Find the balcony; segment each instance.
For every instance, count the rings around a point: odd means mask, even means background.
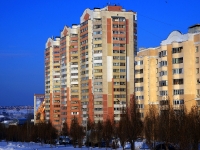
[[[176,110],[180,110],[184,109],[184,104],[179,104],[177,105],[173,105],[173,109]]]

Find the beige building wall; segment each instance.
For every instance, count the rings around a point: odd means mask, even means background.
[[[189,112],[192,106],[200,106],[200,100],[199,96],[200,92],[199,67],[200,67],[199,60],[199,55],[200,33],[197,29],[199,29],[200,25],[196,25],[189,28],[189,33],[183,34],[178,31],[174,31],[169,35],[167,39],[162,41],[160,47],[154,48],[144,49],[140,49],[135,59],[135,97],[138,109],[141,113],[141,117],[143,118],[148,110],[149,104],[155,104],[159,111],[167,109],[169,105],[175,109],[173,110],[181,110],[185,109]]]
[[[149,105],[155,104],[153,105],[158,105],[157,96],[157,90],[158,92],[157,83],[157,53],[158,49],[156,48],[150,48],[148,49],[142,49],[138,54],[135,59],[135,94],[136,106],[140,112],[142,118],[145,116],[147,109],[148,111]]]

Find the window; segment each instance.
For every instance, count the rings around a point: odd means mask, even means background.
[[[94,44],[94,48],[98,47],[102,47],[102,44]]]
[[[168,95],[168,91],[160,91],[160,96],[163,96]]]
[[[159,56],[160,58],[163,57],[167,56],[167,51],[166,50],[164,51],[159,52]]]
[[[94,57],[94,60],[102,60],[102,57]]]
[[[126,72],[126,69],[120,69],[120,72]]]
[[[168,81],[164,80],[165,81],[159,81],[159,85],[160,87],[165,86],[169,85],[168,84]]]
[[[196,52],[200,51],[199,50],[197,45],[195,51]]]
[[[71,90],[71,93],[77,93],[79,91],[77,90]]]
[[[199,57],[196,57],[196,63],[199,63]]]
[[[94,69],[94,72],[97,73],[101,73],[102,71],[102,69]]]
[[[174,58],[172,59],[172,63],[175,64],[183,63],[183,57],[179,58]]]
[[[82,77],[81,79],[82,81],[87,80],[90,78],[88,77]]]
[[[143,94],[142,96],[135,96],[136,100],[143,100],[144,98]]]
[[[125,60],[125,56],[113,56],[113,60]]]
[[[94,97],[94,98],[98,99],[96,98],[103,98],[103,95],[101,94],[97,94],[99,95],[95,94]]]
[[[94,54],[97,54],[102,53],[102,50],[94,50]]]
[[[87,33],[83,35],[79,38],[82,39],[88,36],[88,33]]]
[[[78,76],[78,73],[71,73],[71,76]]]
[[[143,78],[135,78],[135,83],[142,83],[143,82]]]
[[[113,69],[113,72],[119,72],[119,69]]]
[[[103,92],[103,89],[101,88],[96,88],[95,87],[94,92]]]
[[[142,65],[143,63],[142,59],[141,61],[137,61],[136,60],[135,65]]]
[[[85,83],[81,84],[81,87],[85,87],[88,86],[88,83]]]
[[[102,40],[102,38],[100,37],[96,37],[98,38],[94,38],[94,41]]]
[[[127,77],[124,75],[120,75],[120,78],[124,78],[123,79]]]
[[[182,99],[180,100],[175,100],[174,99],[173,104],[176,105],[184,104],[184,100]]]
[[[88,29],[88,27],[84,28],[81,30],[80,31],[81,33],[87,31]]]
[[[178,89],[174,90],[174,95],[183,95],[184,93],[184,89]]]
[[[112,90],[116,91],[125,92],[127,90],[124,88],[115,88]]]
[[[184,47],[179,47],[177,48],[172,48],[172,54],[177,53],[181,53],[183,48]]]
[[[143,69],[138,69],[140,70],[135,70],[135,74],[142,74],[143,73]]]
[[[200,89],[197,89],[197,95],[200,95]]]
[[[98,29],[102,27],[102,25],[94,25],[93,27],[94,29]]]
[[[144,105],[142,104],[136,104],[136,106],[139,110],[140,109],[144,108]]]
[[[163,76],[167,75],[167,71],[161,71],[160,73],[159,71],[159,76]]]
[[[196,68],[196,74],[199,74],[199,68]]]
[[[94,85],[102,85],[102,82],[94,82]]]
[[[183,68],[176,68],[178,69],[173,69],[173,74],[182,74],[183,72]]]
[[[102,76],[96,76],[93,78],[98,79],[102,79]]]
[[[139,112],[139,116],[140,118],[144,118],[144,113]]]
[[[88,95],[84,95],[86,96],[82,96],[82,99],[86,99],[89,98]]]
[[[167,66],[167,61],[162,61],[160,62],[159,63],[159,67]]]
[[[94,66],[102,66],[102,63],[94,63]]]
[[[71,98],[79,98],[79,96],[77,95],[71,95]]]
[[[126,98],[126,95],[120,94],[122,95],[114,95],[114,98]]]
[[[197,79],[197,84],[200,84],[200,79]]]
[[[80,91],[83,93],[88,93],[89,91],[89,89],[84,89]]]
[[[93,32],[93,36],[94,35],[102,34],[102,31],[97,31]]]
[[[173,79],[173,83],[174,85],[179,84],[183,84],[184,82],[184,80],[182,79]]]
[[[137,92],[138,91],[143,91],[143,86],[141,87],[135,87],[135,91]]]

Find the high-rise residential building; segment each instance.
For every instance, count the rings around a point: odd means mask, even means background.
[[[62,123],[66,121],[69,126],[74,116],[76,116],[81,124],[86,125],[87,119],[97,122],[106,120],[108,118],[118,121],[120,119],[121,107],[125,107],[129,105],[130,99],[132,98],[134,90],[134,56],[137,51],[137,14],[132,11],[127,11],[120,6],[107,6],[103,8],[86,9],[80,18],[80,24],[69,27],[65,26],[61,33],[60,38],[49,38],[46,44],[45,55],[45,85],[46,119],[51,120],[54,125],[57,125],[57,129],[61,129]]]
[[[149,104],[155,104],[159,110],[163,110],[168,109],[169,104],[176,110],[181,110],[186,108],[189,112],[192,106],[200,106],[200,72],[199,74],[200,64],[199,60],[200,54],[199,50],[200,44],[200,24],[196,24],[196,25],[189,27],[189,30],[187,34],[183,34],[178,31],[174,31],[169,35],[167,39],[162,41],[159,47],[144,49],[140,49],[135,59],[135,93],[137,106],[144,117],[148,109]]]
[[[51,121],[55,127],[59,130],[60,128],[60,79],[60,39],[59,37],[53,38],[53,37],[48,39],[46,44],[45,51],[45,120],[47,121]]]

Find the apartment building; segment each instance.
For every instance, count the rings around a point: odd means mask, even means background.
[[[162,41],[159,47],[144,49],[140,49],[135,59],[135,92],[137,107],[140,111],[142,116],[144,117],[146,112],[148,109],[149,104],[155,104],[159,110],[163,110],[168,109],[169,104],[176,110],[180,110],[185,108],[189,111],[192,106],[200,106],[200,101],[199,97],[200,91],[199,81],[200,76],[199,72],[200,64],[199,60],[200,54],[199,50],[200,42],[200,24],[195,25],[190,27],[187,34],[183,34],[179,31],[175,31],[171,32],[167,39]]]
[[[78,118],[80,124],[86,125],[87,120],[89,119],[96,122],[100,121],[104,121],[108,118],[112,119],[113,117],[117,121],[120,119],[121,107],[125,107],[129,105],[129,102],[133,95],[134,89],[134,57],[137,51],[137,14],[132,11],[127,11],[120,6],[107,6],[103,8],[86,9],[80,18],[80,24],[69,27],[65,26],[60,34],[60,38],[49,38],[46,44],[45,55],[45,85],[46,119],[51,120],[53,124],[60,128],[62,127],[62,123],[67,122],[69,126],[74,116]]]
[[[51,121],[54,126],[59,130],[60,128],[60,38],[58,37],[54,38],[53,36],[52,38],[48,38],[45,48],[45,120],[47,121]]]

